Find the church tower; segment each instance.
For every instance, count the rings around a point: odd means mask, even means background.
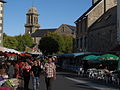
[[[25,34],[30,34],[30,35],[36,31],[38,28],[39,30],[40,25],[38,23],[38,18],[39,14],[37,9],[34,7],[33,7],[29,9],[26,15],[26,19],[25,30]]]

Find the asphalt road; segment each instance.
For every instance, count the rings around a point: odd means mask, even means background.
[[[54,80],[53,85],[53,90],[98,90],[96,89],[95,89],[82,83],[79,83],[69,79],[70,78],[75,78],[72,76],[75,76],[71,74],[71,75],[65,72],[59,72],[58,71],[56,80]],[[38,90],[46,90],[44,78],[44,76],[41,76],[40,85],[40,89]]]

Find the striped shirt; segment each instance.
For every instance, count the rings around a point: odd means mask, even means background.
[[[45,69],[46,77],[49,78],[54,77],[55,71],[56,73],[56,68],[55,64],[50,63],[52,64],[46,63],[44,67]]]

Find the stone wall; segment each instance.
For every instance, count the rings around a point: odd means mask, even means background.
[[[98,18],[104,14],[104,0],[102,1],[92,10],[88,13],[88,27],[87,25],[88,29]]]
[[[118,0],[117,11],[117,33],[118,31],[117,35],[117,39],[120,45],[120,0]]]
[[[117,46],[117,41],[116,43],[117,35],[116,36],[117,32],[116,34],[117,30],[116,32],[117,28],[116,25],[109,25],[111,26],[106,26],[106,27],[95,30],[89,33],[89,37],[88,40],[89,38],[88,43],[88,51],[107,51],[111,50]]]
[[[113,7],[117,5],[117,0],[105,0],[106,4],[106,11]]]
[[[71,36],[75,37],[75,29],[74,31],[70,30],[67,26],[63,24],[64,25],[62,25],[54,32],[61,34]]]
[[[90,38],[88,34],[89,29],[87,28],[90,28],[94,23],[98,23],[96,21],[100,20],[99,21],[101,22],[100,17],[101,17],[110,9],[115,6],[116,6],[116,0],[102,0],[95,6],[93,7],[95,8],[93,8],[82,18],[76,22],[76,29],[77,27],[76,34],[76,44],[79,44],[74,46],[76,46],[76,49],[80,50],[81,49],[80,47],[81,45],[85,45],[88,47],[84,48],[86,46],[82,46],[83,51],[84,49],[87,50],[87,48],[91,48],[89,47],[89,43],[87,42],[91,42],[87,40]],[[106,23],[106,22],[101,23],[105,25],[106,25],[106,26],[102,27],[104,26],[101,26],[97,29],[95,30],[103,29],[102,33],[103,31],[104,33],[105,28],[104,30],[105,27],[107,31],[107,28],[109,31],[109,24],[107,25]],[[98,24],[95,26],[93,26],[91,30],[99,26]],[[95,49],[100,48],[96,46],[95,48],[93,43],[93,48]],[[109,16],[106,16],[106,18],[109,18]],[[114,25],[114,30],[116,30],[115,27]],[[89,32],[92,33],[96,33],[94,32]],[[97,37],[98,36],[94,37],[97,38]],[[113,22],[108,22],[111,23]],[[97,44],[99,41],[96,43]],[[82,37],[82,41],[81,39]]]
[[[88,38],[89,36],[88,41],[88,51],[109,51],[113,49],[118,45],[117,38],[117,7],[112,7],[114,8],[109,9],[106,13],[97,20],[89,29]]]

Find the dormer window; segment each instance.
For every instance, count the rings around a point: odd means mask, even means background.
[[[62,29],[64,33],[64,26]]]
[[[74,32],[70,33],[73,35],[74,35]]]

